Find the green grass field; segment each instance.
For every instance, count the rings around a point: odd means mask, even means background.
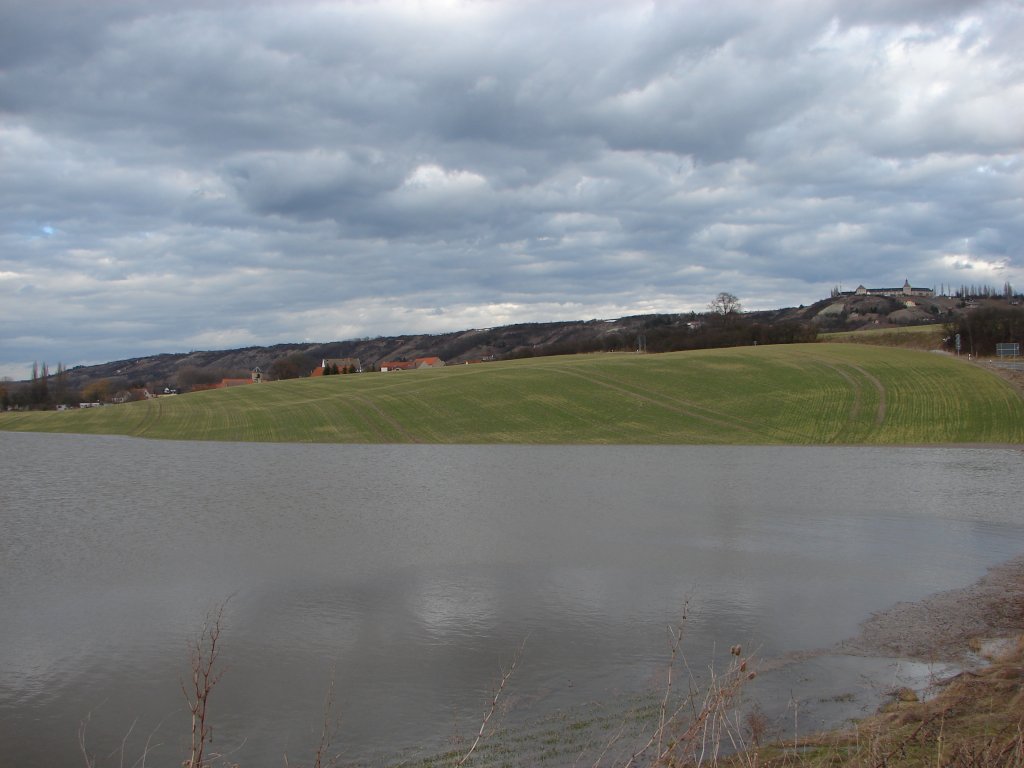
[[[604,354],[540,358],[429,370],[294,380],[205,392],[81,411],[0,414],[0,430],[129,435],[152,438],[233,441],[377,443],[668,444],[883,444],[1024,443],[1024,399],[1006,383],[982,369],[942,355],[903,349],[849,344],[811,344],[726,349],[651,355]]]
[[[819,334],[819,341],[879,345],[930,350],[942,348],[942,340],[945,335],[945,328],[941,323],[917,326],[874,328],[852,331],[831,332]]]

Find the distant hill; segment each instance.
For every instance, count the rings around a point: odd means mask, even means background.
[[[647,318],[625,318],[613,321],[596,320],[522,324],[437,334],[416,334],[316,343],[283,343],[274,345],[147,356],[72,368],[67,371],[69,387],[80,388],[97,379],[109,379],[125,386],[160,383],[175,386],[182,372],[208,372],[220,376],[246,375],[256,366],[269,373],[275,361],[294,355],[303,362],[305,376],[324,358],[359,358],[365,370],[375,370],[381,362],[435,356],[451,364],[477,360],[504,359],[550,353],[564,347],[564,351],[588,351],[594,346],[623,349],[635,344],[637,333],[642,331]]]
[[[268,373],[276,361],[294,355],[300,360],[305,376],[324,358],[359,358],[365,370],[376,370],[381,362],[435,356],[449,364],[597,351],[631,351],[645,344],[650,351],[681,349],[679,337],[689,337],[689,347],[719,346],[699,340],[700,315],[690,314],[632,316],[611,320],[568,321],[518,324],[437,334],[412,334],[319,343],[288,343],[232,349],[159,354],[71,368],[67,370],[68,387],[79,390],[91,382],[103,379],[111,381],[112,387],[147,386],[176,386],[205,373],[209,379],[234,376],[247,376],[255,366]],[[803,311],[794,309],[744,314],[743,319],[746,324],[761,323],[769,327],[787,320],[796,321]],[[54,363],[50,360],[50,373],[55,372]]]
[[[609,320],[588,320],[517,324],[436,334],[415,334],[315,343],[287,343],[231,349],[157,354],[68,369],[67,388],[80,391],[91,383],[106,379],[112,389],[136,386],[151,388],[184,386],[236,376],[247,376],[255,366],[272,375],[273,364],[291,356],[299,375],[306,375],[325,358],[359,358],[365,370],[375,370],[381,362],[435,356],[453,365],[466,362],[603,351],[628,351],[640,348],[653,352],[813,340],[817,333],[900,327],[947,322],[972,307],[969,303],[950,297],[915,298],[910,302],[896,298],[873,296],[843,296],[824,299],[808,306],[744,313],[732,318],[727,329],[715,324],[715,315],[690,313],[641,315]],[[53,375],[56,361],[48,361]]]

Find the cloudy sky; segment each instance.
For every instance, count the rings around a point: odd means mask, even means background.
[[[379,2],[0,1],[0,375],[27,377],[33,360],[73,365],[162,352],[463,329],[511,323],[701,309],[720,290],[735,293],[749,310],[812,303],[834,287],[1005,283],[1024,289],[1024,5],[1015,0],[779,0]]]

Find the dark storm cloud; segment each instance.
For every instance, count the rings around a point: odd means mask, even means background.
[[[915,284],[1022,281],[1024,72],[1016,50],[1024,33],[1024,10],[1012,2],[696,2],[212,3],[0,2],[0,297],[1,373],[25,374],[32,358],[81,362],[176,349],[367,335],[698,308],[719,290],[731,290],[753,308],[812,302],[836,283]]]

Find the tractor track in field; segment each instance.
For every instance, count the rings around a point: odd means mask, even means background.
[[[585,374],[570,370],[562,369],[560,373],[577,377],[619,393],[630,396],[664,409],[705,422],[716,427],[739,430],[763,440],[765,433],[749,423],[738,419],[732,418],[695,404],[683,405],[678,402],[668,401],[638,392],[601,376],[597,376],[592,373]],[[787,432],[788,430],[773,428],[774,432]],[[800,438],[806,439],[805,435],[790,432]],[[697,409],[707,412],[701,414]]]
[[[361,396],[355,395],[353,399],[378,415],[385,423],[393,428],[402,438],[411,443],[420,443],[422,441],[410,432],[396,419],[385,412],[373,401]]]
[[[719,427],[730,428],[738,428],[752,434],[760,434],[755,430],[745,425],[737,424],[717,415],[706,415],[674,403],[666,402],[654,397],[637,392],[603,377],[597,376],[592,373],[585,374],[570,370],[560,370],[559,373],[576,377],[618,393],[634,397],[640,400],[679,414],[691,417]]]
[[[159,422],[163,406],[158,397],[149,403],[145,414],[135,431],[136,436],[145,436],[151,428],[155,428]]]
[[[838,375],[848,383],[852,389],[854,396],[854,400],[850,408],[849,415],[849,419],[851,423],[855,423],[860,414],[862,403],[862,386],[855,378],[836,364],[823,363],[824,366]]]
[[[853,369],[872,385],[878,394],[878,404],[875,411],[874,422],[876,426],[881,426],[884,421],[887,409],[887,395],[885,387],[879,379],[858,365],[847,362],[841,364],[837,363],[830,363],[822,361],[823,365],[834,372],[850,384],[854,393],[854,402],[850,410],[850,420],[854,422],[860,413],[863,399],[862,394],[863,390],[861,382],[844,370],[843,366]]]
[[[886,388],[878,378],[863,368],[852,363],[847,364],[866,378],[872,385],[878,394],[879,398],[874,421],[877,426],[881,426],[884,422],[887,410],[887,395]]]
[[[847,381],[854,389],[854,404],[851,408],[851,421],[859,414],[862,403],[862,386],[848,372],[844,371],[843,366],[854,370],[872,385],[878,394],[878,404],[875,411],[874,422],[875,426],[883,426],[887,411],[887,392],[883,383],[874,375],[859,365],[848,361],[838,362],[830,362],[818,359],[817,361]]]

